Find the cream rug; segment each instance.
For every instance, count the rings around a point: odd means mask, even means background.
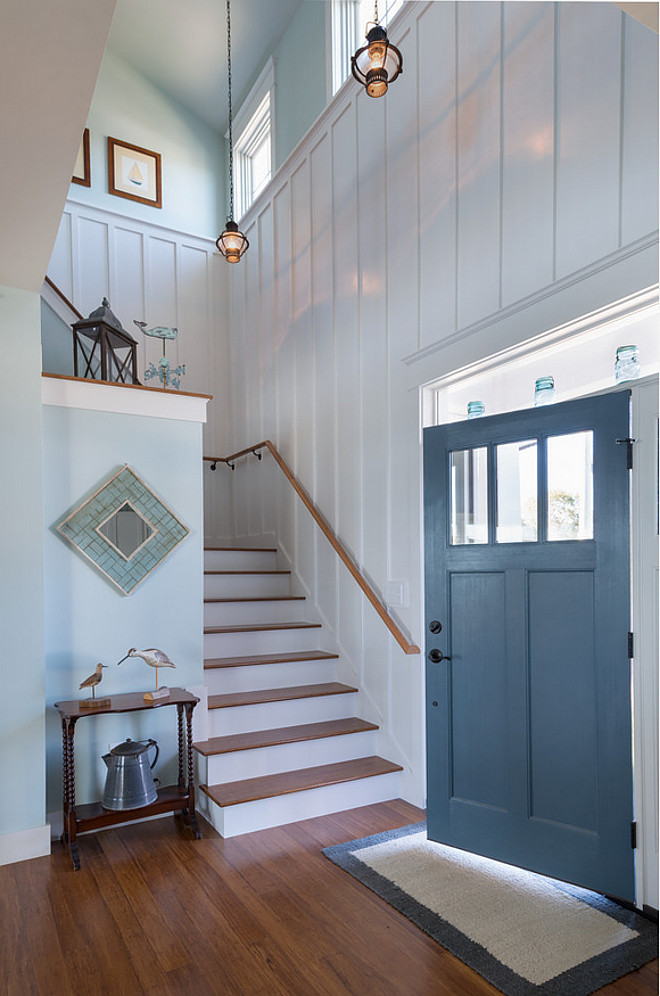
[[[324,849],[324,855],[361,881],[508,996],[584,996],[657,957],[657,926],[643,916],[625,909],[595,893],[427,840],[424,823]]]

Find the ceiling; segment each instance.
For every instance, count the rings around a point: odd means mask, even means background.
[[[227,127],[226,0],[159,0],[118,0],[108,42],[109,49],[137,69],[152,82],[223,135]],[[232,0],[231,9],[232,96],[236,110],[267,59],[279,42],[296,12],[305,0]]]

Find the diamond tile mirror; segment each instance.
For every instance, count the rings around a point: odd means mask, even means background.
[[[97,491],[55,524],[57,532],[124,594],[129,594],[189,535],[189,530],[130,467],[125,466],[99,487]]]

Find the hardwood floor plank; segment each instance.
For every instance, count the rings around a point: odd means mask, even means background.
[[[0,991],[3,996],[288,996],[496,996],[498,991],[365,887],[321,855],[322,848],[417,821],[424,815],[410,804],[397,800],[223,840],[202,820],[204,839],[193,840],[183,822],[169,816],[147,823],[118,827],[79,838],[83,868],[74,873],[67,850],[55,843],[51,857],[0,867]],[[602,989],[597,996],[656,996],[659,988],[657,960]]]

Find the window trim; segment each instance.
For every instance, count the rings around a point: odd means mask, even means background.
[[[275,58],[271,55],[238,111],[233,117],[232,122],[234,153],[235,207],[238,221],[248,211],[256,198],[254,197],[248,206],[241,211],[240,206],[243,199],[240,183],[245,183],[245,164],[241,162],[241,158],[249,158],[249,153],[241,152],[241,144],[249,144],[245,140],[245,133],[253,118],[265,100],[269,95],[270,169],[270,180],[274,176],[276,159],[275,96]],[[225,133],[225,140],[229,139],[228,129]]]

